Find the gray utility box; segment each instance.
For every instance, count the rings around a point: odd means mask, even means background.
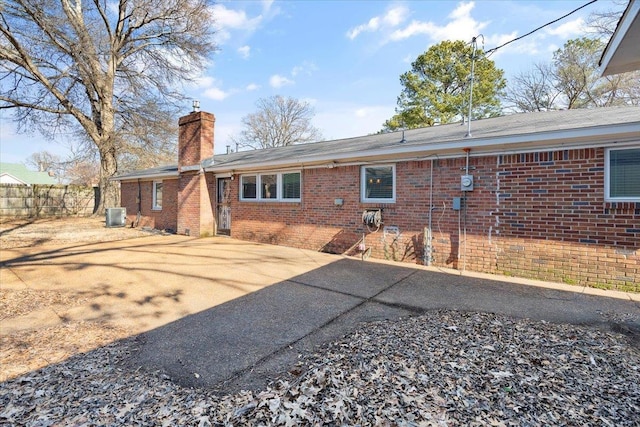
[[[126,224],[126,208],[122,207],[116,208],[106,208],[106,227],[124,227]]]
[[[461,191],[473,191],[474,187],[474,182],[473,175],[462,175],[461,178]]]

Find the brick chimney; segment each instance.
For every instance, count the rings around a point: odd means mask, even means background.
[[[210,113],[197,111],[190,114],[179,119],[178,165],[180,170],[185,166],[199,165],[201,161],[213,156],[214,148],[214,127],[215,119],[214,115]]]
[[[214,128],[215,118],[213,114],[199,111],[195,111],[179,119],[178,164],[179,171],[178,192],[177,227],[177,233],[198,237],[204,237],[213,235],[214,229],[214,201],[211,196],[215,193],[215,182],[212,173],[207,174],[199,167],[202,161],[213,156],[214,148]]]

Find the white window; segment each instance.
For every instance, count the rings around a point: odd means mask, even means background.
[[[293,173],[282,173],[281,178],[282,199],[295,201],[300,200],[301,196],[301,175],[298,171]]]
[[[605,153],[605,200],[612,201],[627,201],[636,202],[640,201],[640,147],[632,147],[634,148],[607,149]]]
[[[267,173],[241,176],[241,189],[240,200],[247,201],[267,201],[298,202],[301,198],[301,172],[274,172],[272,173]]]
[[[257,199],[257,194],[256,190],[257,186],[257,175],[245,175],[241,177],[241,199],[246,200]]]
[[[152,210],[161,210],[162,208],[162,197],[163,185],[162,181],[154,181],[153,184],[152,192],[153,196],[152,205]]]
[[[395,165],[379,165],[374,166],[363,166],[361,169],[361,202],[384,203],[394,203],[396,198],[395,177]]]

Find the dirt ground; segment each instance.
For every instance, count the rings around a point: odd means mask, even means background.
[[[48,307],[62,309],[85,303],[87,297],[56,291],[47,291],[28,289],[15,289],[2,286],[2,278],[0,273],[0,382],[19,375],[66,359],[74,354],[88,351],[127,336],[128,331],[96,322],[83,322],[69,323],[39,330],[6,335],[2,330],[2,320],[27,315],[33,311]],[[68,218],[22,219],[0,219],[0,250],[39,247],[45,248],[54,246],[83,244],[127,239],[149,235],[150,231],[128,228],[106,228],[104,218],[98,217],[81,218],[72,217]]]
[[[64,218],[16,219],[0,219],[0,248],[8,249],[46,245],[58,245],[76,243],[85,243],[120,240],[148,235],[148,231],[123,227],[105,228],[105,219],[101,217],[69,217]]]

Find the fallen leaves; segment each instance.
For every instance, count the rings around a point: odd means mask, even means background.
[[[217,396],[206,390],[180,388],[160,373],[126,370],[121,363],[136,346],[133,340],[107,346],[0,384],[0,424],[35,425],[131,425],[135,424],[215,426],[376,425],[414,426],[467,425],[598,425],[637,426],[640,422],[640,351],[626,336],[586,327],[521,320],[490,314],[437,311],[422,316],[363,325],[346,337],[301,357],[301,361],[268,388],[260,392],[244,391],[233,395]]]

